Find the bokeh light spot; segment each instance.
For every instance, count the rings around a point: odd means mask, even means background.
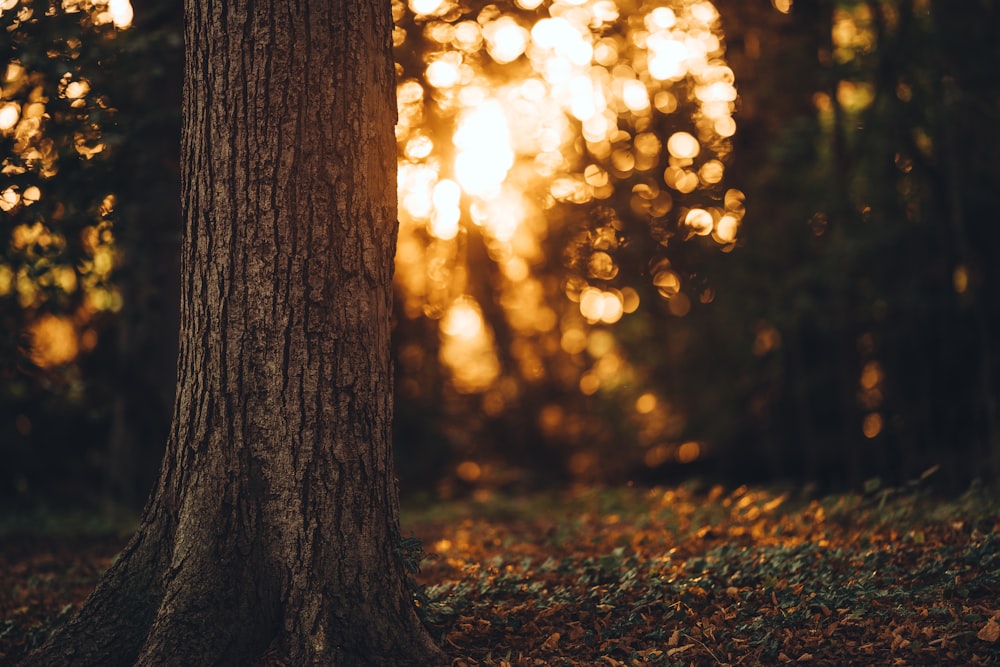
[[[677,459],[679,462],[684,464],[691,463],[698,459],[701,455],[701,446],[698,442],[690,441],[680,445],[677,451]]]

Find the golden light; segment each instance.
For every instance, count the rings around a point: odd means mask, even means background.
[[[434,144],[432,140],[425,135],[420,134],[410,139],[407,143],[404,152],[405,156],[411,160],[421,160],[430,156],[434,148]]]
[[[684,317],[690,312],[691,306],[691,301],[687,294],[680,292],[669,300],[668,305],[668,309],[671,314],[677,317]]]
[[[681,283],[680,279],[676,273],[668,269],[664,269],[655,274],[653,279],[653,283],[657,288],[661,296],[668,299],[674,297],[680,291]]]
[[[633,112],[639,113],[649,110],[650,106],[649,94],[645,84],[638,80],[631,79],[623,81],[621,97],[626,108]]]
[[[17,190],[13,187],[8,187],[0,193],[0,211],[7,212],[11,211],[20,203],[21,197]]]
[[[471,216],[474,223],[480,226],[484,227],[490,240],[506,243],[512,241],[526,218],[528,214],[527,205],[519,191],[507,186],[503,186],[490,199],[480,199],[471,206]]]
[[[649,73],[653,78],[661,81],[681,79],[686,73],[687,69],[684,62],[688,59],[688,52],[684,43],[673,39],[651,39],[647,44],[652,52],[647,64]]]
[[[100,153],[107,147],[105,143],[98,141],[94,141],[92,137],[88,137],[78,131],[75,136],[75,148],[78,154],[85,159],[89,160]]]
[[[872,84],[865,82],[858,82],[846,80],[839,82],[836,93],[838,102],[847,110],[855,112],[860,111],[868,107],[873,102],[875,93]]]
[[[0,264],[0,296],[6,296],[12,292],[14,281],[14,273],[12,269],[5,264]]]
[[[619,51],[618,44],[613,38],[602,38],[594,46],[594,62],[599,65],[606,67],[611,67],[619,60]]]
[[[612,280],[617,276],[618,268],[615,264],[613,259],[607,252],[599,251],[592,254],[588,263],[588,272],[591,277],[601,280]]]
[[[705,103],[720,102],[734,102],[737,98],[737,92],[734,86],[730,83],[723,81],[717,81],[703,86],[698,87],[695,92],[696,98]],[[728,109],[724,105],[721,109]]]
[[[455,159],[455,172],[457,180],[466,193],[476,196],[488,196],[496,194],[514,162],[514,155],[510,145],[510,136],[502,106],[494,99],[489,99],[474,109],[466,110],[462,115],[453,139],[457,152]]]
[[[482,468],[478,463],[471,461],[462,461],[456,468],[456,473],[458,477],[467,482],[473,482],[479,479],[482,474]]]
[[[649,467],[656,467],[670,460],[671,456],[671,450],[667,445],[659,444],[648,449],[645,453],[643,461]]]
[[[569,354],[578,354],[584,351],[587,347],[588,338],[586,334],[582,329],[574,327],[568,329],[563,332],[560,342],[561,348]]]
[[[417,164],[405,163],[398,166],[398,195],[401,206],[410,218],[417,220],[428,220],[432,214],[433,206],[432,191],[438,179],[438,171],[435,164]]]
[[[717,243],[724,244],[734,243],[738,231],[740,222],[738,218],[731,214],[724,214],[716,224],[713,233],[713,238]]]
[[[441,361],[449,371],[456,390],[463,393],[474,393],[483,391],[492,385],[500,373],[500,365],[495,353],[492,333],[487,327],[483,319],[481,310],[477,302],[469,296],[462,296],[449,307],[441,321],[440,328],[442,339],[439,355]]]
[[[449,52],[442,55],[428,64],[425,74],[428,83],[436,88],[451,88],[462,82],[462,74],[461,70],[462,60],[461,54],[454,52]]]
[[[882,372],[880,364],[876,361],[869,361],[863,368],[860,380],[860,384],[863,389],[874,389],[882,380]]]
[[[872,439],[878,436],[883,429],[883,420],[881,414],[874,412],[869,414],[864,418],[862,426],[862,431],[866,438]]]
[[[611,353],[616,347],[616,341],[612,333],[605,329],[603,330],[595,330],[590,333],[587,340],[587,351],[590,356],[594,358],[600,358]]]
[[[701,454],[701,445],[697,442],[692,441],[681,444],[677,451],[677,460],[681,463],[689,463],[693,462],[699,458]]]
[[[409,80],[402,83],[397,86],[397,107],[417,103],[422,101],[424,94],[423,86],[417,81],[413,80]]]
[[[560,60],[564,60],[573,65],[582,67],[590,65],[593,55],[593,47],[573,24],[560,17],[539,20],[531,30],[532,45],[547,53],[535,55],[544,58],[549,57],[549,53],[554,54]]]
[[[657,7],[648,14],[645,19],[645,24],[648,30],[654,31],[673,28],[677,21],[676,13],[671,8],[665,7]]]
[[[470,21],[464,21],[455,26],[452,42],[463,51],[471,53],[478,51],[481,47],[484,36],[482,28],[477,22],[469,20]]]
[[[849,62],[859,55],[869,52],[875,42],[875,36],[872,24],[872,16],[870,8],[863,3],[851,8],[836,7],[833,14],[833,25],[831,31],[831,36],[834,46],[833,56],[837,63],[845,63]]]
[[[120,29],[125,29],[131,25],[133,18],[133,9],[129,0],[110,0],[108,7],[108,11],[115,26]]]
[[[594,113],[584,120],[581,127],[583,136],[586,140],[595,144],[605,141],[612,128],[616,123],[605,115]],[[603,151],[602,157],[607,157],[607,151]]]
[[[690,10],[694,18],[706,26],[711,24],[719,18],[718,12],[712,3],[706,1],[691,5]]]
[[[44,369],[72,362],[77,357],[79,350],[75,328],[69,319],[47,314],[37,319],[30,325],[28,330],[30,341],[29,355],[33,362]]]
[[[714,224],[712,215],[709,211],[699,208],[694,208],[689,211],[685,217],[684,224],[690,229],[691,233],[701,236],[706,236],[712,232]]]
[[[600,389],[601,383],[599,378],[596,373],[588,372],[582,375],[579,381],[579,389],[582,394],[587,395],[593,395]]]
[[[586,76],[576,76],[569,81],[570,113],[580,121],[586,121],[602,111],[601,99],[590,78]]]
[[[396,45],[418,49],[397,63],[399,237],[396,263],[406,316],[439,318],[440,358],[458,392],[480,392],[492,411],[513,403],[519,381],[532,382],[552,374],[588,393],[620,385],[632,372],[625,354],[616,352],[615,334],[591,327],[614,324],[640,307],[639,293],[631,287],[611,285],[621,278],[616,254],[619,232],[609,225],[612,244],[584,246],[574,261],[581,273],[564,295],[552,278],[534,272],[548,263],[546,237],[561,235],[569,221],[592,217],[598,202],[613,206],[622,187],[630,216],[668,221],[731,249],[744,215],[742,200],[719,204],[719,187],[725,177],[737,90],[732,70],[725,63],[715,6],[704,0],[647,3],[621,10],[615,0],[514,0],[519,13],[504,5],[460,4],[451,0],[410,0],[393,2],[397,30],[419,31],[422,43],[407,36]],[[682,277],[666,262],[649,272],[672,315],[686,315],[693,301],[681,291]],[[493,330],[479,302],[464,294],[471,291],[491,296],[489,314],[502,320],[512,368],[500,368]],[[593,367],[550,364],[555,354],[578,355],[586,351],[596,362]],[[492,262],[490,284],[483,292],[468,285],[483,279],[481,263]],[[669,444],[670,457],[676,458],[677,445]]]
[[[621,294],[616,291],[605,291],[592,287],[587,287],[581,292],[579,305],[580,313],[591,323],[601,322],[607,324],[612,324],[620,320],[624,312],[624,306]]]
[[[650,414],[656,409],[658,402],[655,395],[647,392],[639,396],[636,401],[635,406],[636,411],[641,414]]]
[[[674,132],[669,138],[667,142],[667,151],[674,157],[680,159],[694,159],[700,154],[700,145],[698,141],[694,136],[687,132]]]
[[[672,166],[665,169],[664,174],[664,180],[665,184],[683,194],[687,194],[692,192],[698,187],[700,180],[697,173],[677,167]]]
[[[713,128],[718,135],[723,138],[728,138],[733,136],[736,131],[736,123],[734,119],[728,116],[718,118],[714,121]]]
[[[446,5],[446,0],[409,0],[409,8],[417,15],[435,15],[441,12]]]
[[[501,64],[506,64],[512,62],[524,54],[529,42],[529,32],[511,17],[501,17],[495,21],[488,23],[483,30],[488,52],[495,61]]]
[[[718,160],[711,160],[703,164],[699,171],[699,176],[702,181],[707,184],[716,184],[722,181],[724,173],[724,166],[722,162]]]
[[[70,266],[63,266],[59,267],[55,267],[52,272],[53,278],[53,282],[62,289],[65,293],[71,293],[75,291],[78,283],[76,273]]]
[[[622,289],[623,305],[623,309],[624,313],[628,314],[636,312],[640,303],[640,298],[638,292],[634,289],[630,287],[626,287]]]
[[[432,193],[433,211],[430,222],[430,232],[434,237],[444,240],[450,240],[458,234],[461,213],[460,207],[461,191],[457,183],[448,179],[443,179],[435,185]]]
[[[17,124],[20,118],[20,106],[16,103],[12,102],[8,102],[0,106],[0,132],[7,132],[13,129]]]
[[[620,14],[615,0],[599,0],[591,6],[593,14],[592,19],[589,23],[594,27],[598,27],[602,24],[606,24],[614,22],[619,18]]]
[[[781,334],[773,325],[766,321],[762,321],[757,324],[757,330],[754,342],[752,348],[753,353],[757,356],[763,356],[781,345]]]
[[[954,289],[956,293],[963,294],[967,291],[969,284],[969,277],[967,269],[964,265],[959,265],[954,269],[952,279]]]

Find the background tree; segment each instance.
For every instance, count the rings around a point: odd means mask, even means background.
[[[998,145],[997,85],[986,73],[1000,65],[1000,53],[991,37],[999,27],[997,3],[965,3],[961,7],[916,0],[880,2],[774,2],[774,12],[741,2],[720,4],[730,35],[741,40],[729,52],[742,90],[736,173],[752,202],[765,202],[764,217],[746,222],[742,253],[721,277],[714,317],[736,318],[744,332],[743,353],[735,339],[716,348],[729,351],[739,371],[739,394],[716,436],[720,461],[747,472],[855,485],[872,475],[900,483],[939,463],[945,484],[957,490],[975,478],[998,479],[996,322],[1000,321],[995,263],[988,259],[1000,240],[991,219],[987,181],[996,179],[996,166],[984,157]]]
[[[191,2],[187,3],[182,187],[185,216],[178,385],[175,412],[161,475],[136,535],[80,611],[27,664],[58,665],[248,664],[270,648],[293,664],[394,665],[432,663],[437,653],[416,616],[399,553],[398,507],[390,454],[391,388],[389,337],[395,222],[395,150],[391,131],[394,113],[389,5],[358,0],[315,1],[299,7],[255,2]]]
[[[144,2],[130,29],[120,33],[114,43],[118,61],[133,65],[117,67],[109,78],[109,97],[115,101],[116,121],[112,129],[118,138],[112,157],[112,179],[109,183],[119,202],[115,235],[117,261],[113,280],[121,292],[121,309],[109,334],[109,384],[107,448],[101,455],[109,500],[139,510],[155,480],[169,428],[176,377],[181,219],[179,193],[180,98],[183,69],[183,4],[174,0]]]

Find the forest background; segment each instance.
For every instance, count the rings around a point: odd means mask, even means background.
[[[404,489],[441,496],[566,484],[676,481],[697,476],[723,481],[814,483],[825,489],[859,488],[867,479],[897,485],[935,467],[934,482],[948,492],[1000,478],[1000,277],[996,155],[1000,153],[1000,10],[996,3],[923,0],[703,2],[449,2],[394,2],[400,117],[400,237],[397,259],[395,458]],[[141,504],[156,474],[172,410],[178,297],[181,8],[177,2],[110,3],[1,1],[0,223],[0,499],[6,504]],[[546,131],[560,130],[544,152],[520,148],[511,94],[523,103],[557,87],[535,49],[547,39],[538,26],[547,17],[573,24],[585,9],[590,30],[587,72],[594,97],[607,80],[606,109],[558,108]],[[508,166],[490,187],[463,180],[462,155]],[[665,31],[683,48],[677,71],[663,71],[649,37]],[[571,47],[552,41],[546,61],[574,63]],[[507,147],[475,144],[482,136],[509,138]]]

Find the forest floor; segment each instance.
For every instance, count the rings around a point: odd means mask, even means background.
[[[812,499],[771,489],[684,486],[652,489],[622,488],[508,497],[482,495],[478,500],[410,505],[403,516],[405,560],[421,566],[412,583],[421,612],[435,639],[453,658],[452,666],[667,665],[1000,665],[1000,513],[997,502],[975,488],[959,499],[939,500],[913,489],[869,489],[869,493]],[[81,527],[79,517],[47,520],[21,517],[0,518],[0,664],[12,664],[71,614],[125,541],[120,521]]]

